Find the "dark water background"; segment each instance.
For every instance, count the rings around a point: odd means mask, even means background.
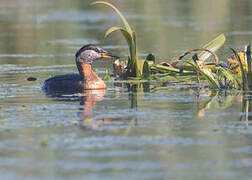
[[[194,179],[250,179],[252,175],[252,130],[251,125],[242,109],[242,95],[238,91],[218,92],[189,88],[185,85],[155,83],[136,85],[130,89],[124,86],[117,86],[111,82],[107,82],[108,88],[105,94],[101,93],[97,96],[54,98],[47,97],[41,90],[42,82],[52,75],[77,72],[74,62],[74,54],[84,44],[94,43],[124,58],[128,53],[126,43],[120,34],[115,34],[107,39],[103,38],[104,30],[113,25],[120,25],[120,19],[107,7],[89,5],[91,1],[79,0],[4,0],[0,4],[0,169],[1,179]],[[252,1],[246,0],[233,1],[225,0],[200,1],[196,0],[114,0],[113,2],[124,14],[137,33],[139,52],[142,58],[151,52],[155,53],[160,61],[167,61],[188,49],[200,47],[221,33],[225,33],[227,40],[225,46],[217,53],[223,61],[231,54],[229,47],[240,49],[251,41]],[[99,75],[103,76],[106,68],[112,68],[112,60],[95,63]],[[26,81],[29,76],[37,77],[37,81]]]

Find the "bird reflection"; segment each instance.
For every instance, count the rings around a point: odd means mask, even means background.
[[[47,93],[46,95],[51,98],[52,98],[56,101],[73,102],[80,102],[79,110],[80,110],[77,115],[78,116],[78,120],[73,120],[72,123],[76,125],[78,125],[83,129],[95,129],[100,126],[105,122],[110,120],[108,118],[98,119],[94,119],[94,115],[93,112],[96,106],[97,102],[102,101],[106,93],[106,89],[95,89],[85,90],[83,89],[80,93],[76,94],[52,93],[51,94]]]
[[[106,115],[101,117],[94,115],[96,114],[95,112],[96,106],[98,102],[102,101],[106,93],[106,89],[93,89],[87,90],[83,89],[80,93],[76,94],[65,94],[63,93],[45,94],[49,97],[54,98],[55,101],[62,101],[66,102],[73,101],[78,101],[80,102],[79,111],[77,115],[78,116],[78,120],[73,120],[72,123],[79,126],[81,129],[88,130],[99,130],[103,127],[106,126],[112,121],[120,120],[120,117],[110,117],[109,114],[106,118]],[[125,83],[121,83],[123,84],[116,84],[115,87],[115,91],[117,86],[118,87],[123,87],[128,89],[129,95],[129,99],[131,103],[130,109],[133,111],[137,111],[138,102],[138,93],[141,92],[149,92],[150,90],[150,84],[148,83],[142,84],[144,83],[131,84]],[[135,118],[131,118],[130,122],[135,122],[132,124],[137,125],[137,117],[133,117]],[[120,91],[116,91],[115,94],[116,96],[120,96]]]
[[[93,110],[95,109],[96,105],[97,102],[102,101],[104,96],[106,93],[106,89],[100,89],[98,90],[83,90],[80,100],[80,106],[79,110],[80,110],[79,116],[80,120],[79,119],[78,123],[82,129],[91,129],[93,130],[103,125],[104,123],[105,122],[110,120],[108,118],[98,119],[93,120]]]
[[[96,105],[97,102],[103,100],[103,98],[106,93],[106,89],[101,89],[99,90],[84,90],[81,97],[80,102],[80,106],[81,104],[80,110],[82,110],[82,116],[87,118],[91,118],[93,114],[93,110]]]

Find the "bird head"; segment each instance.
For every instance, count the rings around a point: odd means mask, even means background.
[[[84,62],[88,64],[92,64],[93,62],[101,59],[114,58],[118,59],[120,57],[111,54],[98,46],[91,44],[89,44],[84,46],[78,50],[75,56],[76,56],[76,62]]]

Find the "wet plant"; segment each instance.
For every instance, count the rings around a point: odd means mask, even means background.
[[[94,1],[92,5],[101,4],[110,7],[118,14],[123,23],[123,27],[116,27],[114,26],[107,29],[105,33],[105,38],[115,31],[120,31],[127,43],[129,50],[129,56],[127,61],[123,62],[119,60],[116,60],[113,65],[115,75],[117,79],[131,81],[142,81],[140,82],[151,80],[170,80],[173,82],[197,81],[200,86],[201,80],[206,80],[212,89],[242,89],[247,91],[252,88],[251,54],[250,45],[246,46],[245,52],[237,52],[233,49],[232,49],[234,56],[230,59],[229,59],[227,64],[220,62],[218,57],[215,52],[225,44],[225,37],[223,33],[202,47],[189,50],[179,56],[172,59],[171,63],[163,62],[156,64],[156,57],[152,54],[148,55],[145,60],[140,60],[138,54],[136,32],[132,30],[132,29],[128,22],[121,12],[112,4],[104,1]],[[104,79],[108,80],[110,79],[109,72],[107,72]],[[211,55],[214,57],[214,62],[207,61]],[[184,58],[191,53],[195,53],[192,58]]]
[[[252,86],[252,81],[251,60],[251,48],[250,44],[246,46],[245,45],[244,55],[246,56],[241,57],[237,51],[235,51],[232,47],[231,50],[232,50],[237,61],[239,65],[240,73],[241,71],[242,85],[242,89],[246,91],[251,90]]]
[[[107,2],[103,1],[96,1],[91,4],[95,5],[98,4],[102,4],[110,7],[118,14],[122,21],[124,25],[124,27],[116,27],[114,26],[109,28],[105,33],[105,37],[108,37],[111,33],[116,31],[120,31],[124,37],[128,45],[130,54],[127,66],[127,76],[140,77],[142,76],[142,68],[140,65],[137,48],[136,38],[136,34],[135,31],[133,31],[126,19],[118,9],[113,5]]]

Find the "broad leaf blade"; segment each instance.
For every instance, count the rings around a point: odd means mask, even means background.
[[[112,32],[117,31],[123,29],[121,27],[117,27],[113,26],[115,27],[110,27],[110,28],[106,30],[104,37],[107,38]]]
[[[213,52],[217,51],[224,43],[225,42],[225,38],[224,34],[221,34],[213,40],[211,41],[207,44],[202,47],[203,48],[207,49]],[[184,62],[191,62],[192,64],[192,58],[189,58],[191,59],[187,59],[173,62],[171,63],[175,63],[178,68],[182,69],[191,70],[190,64]],[[208,52],[202,51],[198,53],[197,53],[199,60],[204,61],[212,55]]]
[[[128,45],[130,52],[130,56],[132,56],[132,52],[133,46],[132,48],[133,40],[132,38],[130,33],[129,35],[129,32],[124,29],[120,27],[112,27],[108,29],[107,29],[105,33],[105,38],[111,34],[112,33],[116,31],[121,31],[121,32],[125,39]]]
[[[108,6],[112,8],[120,17],[123,22],[126,29],[128,31],[131,33],[132,33],[132,32],[131,28],[129,24],[125,18],[122,14],[115,6],[110,3],[103,1],[96,1],[90,4],[94,5],[99,4],[103,4]]]
[[[205,48],[209,50],[214,52],[218,50],[221,46],[222,47],[225,42],[225,36],[226,35],[222,34],[220,35],[213,40],[207,44],[202,47]],[[210,57],[211,55],[210,53],[206,52],[202,52],[198,53],[198,55],[199,59],[204,61]]]
[[[132,35],[132,40],[133,38],[132,45],[132,59],[134,66],[135,64],[134,68],[135,66],[136,77],[140,77],[142,74],[142,68],[139,63],[140,63],[138,59],[138,52],[136,42],[136,34],[133,30]]]

